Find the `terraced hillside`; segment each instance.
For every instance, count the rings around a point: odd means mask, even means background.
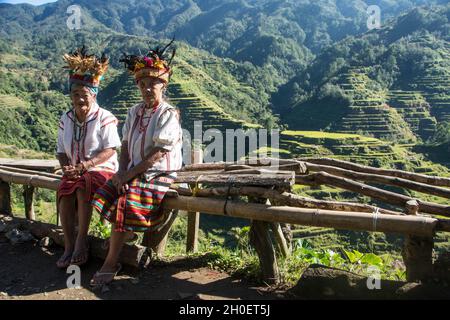
[[[386,102],[387,97],[385,92],[377,88],[375,83],[367,76],[368,68],[350,68],[347,72],[343,73],[338,81],[338,85],[343,88],[345,93],[352,98],[352,103],[349,107],[348,113],[341,119],[336,119],[336,123],[333,127],[333,131],[349,133],[359,132],[372,135],[378,138],[398,138],[406,140],[415,140],[414,134],[412,133],[411,129],[396,109],[391,108]]]
[[[203,131],[210,129],[217,129],[224,133],[226,129],[244,129],[259,126],[236,119],[222,110],[225,109],[209,99],[204,95],[199,96],[192,80],[188,80],[193,76],[187,69],[178,68],[179,74],[173,78],[167,93],[170,103],[179,108],[181,112],[183,129],[187,129],[193,136],[195,121],[202,121],[202,127]],[[135,84],[133,77],[125,72],[118,76],[109,86],[104,89],[99,98],[102,105],[113,112],[117,117],[122,125],[125,120],[128,109],[142,100],[138,89]]]
[[[388,92],[388,105],[396,109],[397,111],[408,124],[415,135],[421,138],[425,141],[429,138],[432,137],[435,132],[437,122],[435,117],[430,114],[431,106],[422,95],[420,92],[412,91],[393,90]]]
[[[409,87],[413,88],[417,88],[426,100],[431,105],[431,113],[439,122],[446,121],[450,122],[450,41],[443,41],[430,36],[419,37],[415,42],[419,45],[429,43],[439,43],[442,49],[438,50],[436,56],[431,60],[425,62],[423,74],[416,77]]]

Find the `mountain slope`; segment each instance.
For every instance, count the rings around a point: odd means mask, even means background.
[[[358,131],[388,139],[394,137],[411,142],[416,138],[426,140],[433,134],[437,123],[441,121],[448,121],[450,112],[450,32],[450,5],[423,9],[414,9],[378,31],[369,32],[361,37],[350,37],[324,51],[304,73],[299,74],[277,92],[272,98],[275,110],[293,129],[300,128],[314,130],[321,129],[342,132]]]

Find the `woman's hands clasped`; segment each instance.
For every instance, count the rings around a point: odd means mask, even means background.
[[[122,195],[126,193],[129,189],[128,181],[126,173],[122,171],[118,171],[114,176],[113,175],[112,182],[116,189],[119,195]]]

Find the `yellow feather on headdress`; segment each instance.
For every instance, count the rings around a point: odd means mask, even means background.
[[[83,74],[90,73],[94,77],[99,77],[104,74],[107,70],[109,65],[109,58],[104,55],[99,59],[94,55],[87,55],[84,45],[82,48],[78,49],[73,53],[69,54],[64,54],[63,57],[67,64],[66,69],[69,69],[75,73],[79,74]]]

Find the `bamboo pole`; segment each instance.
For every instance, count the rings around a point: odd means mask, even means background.
[[[376,199],[384,202],[402,207],[404,207],[408,201],[416,200],[410,197],[392,192],[377,188],[361,183],[344,178],[332,175],[325,172],[320,172],[305,176],[296,176],[296,183],[300,184],[316,186],[317,185],[327,185],[337,187],[348,190],[371,197],[372,199]],[[430,214],[435,214],[450,217],[450,206],[437,204],[435,203],[419,200],[419,211]]]
[[[414,190],[420,192],[438,196],[450,199],[450,189],[428,185],[428,184],[416,182],[400,178],[394,177],[385,176],[376,174],[362,173],[344,169],[330,166],[321,165],[306,163],[306,165],[309,171],[318,172],[326,172],[333,175],[356,180],[362,181],[368,183],[377,183],[399,187]]]
[[[225,204],[225,200],[205,198],[198,202],[198,198],[180,196],[177,198],[169,198],[165,200],[163,206],[168,209],[178,209],[188,211],[194,211],[216,215],[225,216],[229,216],[271,222],[275,222],[349,230],[370,231],[393,233],[422,235],[423,236],[433,236],[435,232],[438,220],[433,218],[408,216],[397,216],[382,214],[369,214],[361,212],[344,212],[327,210],[271,206],[260,204],[251,204],[232,201],[227,202],[226,215],[223,209]]]
[[[349,170],[366,173],[389,176],[401,178],[421,183],[437,186],[450,187],[450,178],[439,177],[435,176],[431,176],[399,170],[387,169],[376,168],[353,163],[345,161],[328,158],[300,158],[297,160],[317,164],[337,167]]]
[[[48,173],[48,172],[37,171],[19,168],[12,167],[8,166],[4,166],[0,165],[0,170],[8,171],[10,172],[21,173],[31,175],[38,175],[44,177],[52,178],[57,179],[61,179],[62,177],[61,175]]]
[[[341,211],[360,212],[374,213],[378,209],[380,213],[394,215],[406,215],[403,213],[389,210],[365,204],[345,202],[318,200],[312,198],[302,197],[291,193],[285,192],[280,193],[279,191],[258,187],[247,187],[234,187],[230,188],[226,187],[209,188],[205,189],[197,190],[195,195],[198,197],[206,197],[225,196],[228,194],[234,196],[240,195],[267,198],[273,203],[278,203],[293,207],[321,209]],[[193,194],[190,190],[173,186],[174,189],[180,194],[186,196],[192,196]]]
[[[51,178],[39,175],[32,175],[1,170],[0,171],[0,179],[5,182],[25,185],[57,191],[58,187],[60,183],[60,179]]]

